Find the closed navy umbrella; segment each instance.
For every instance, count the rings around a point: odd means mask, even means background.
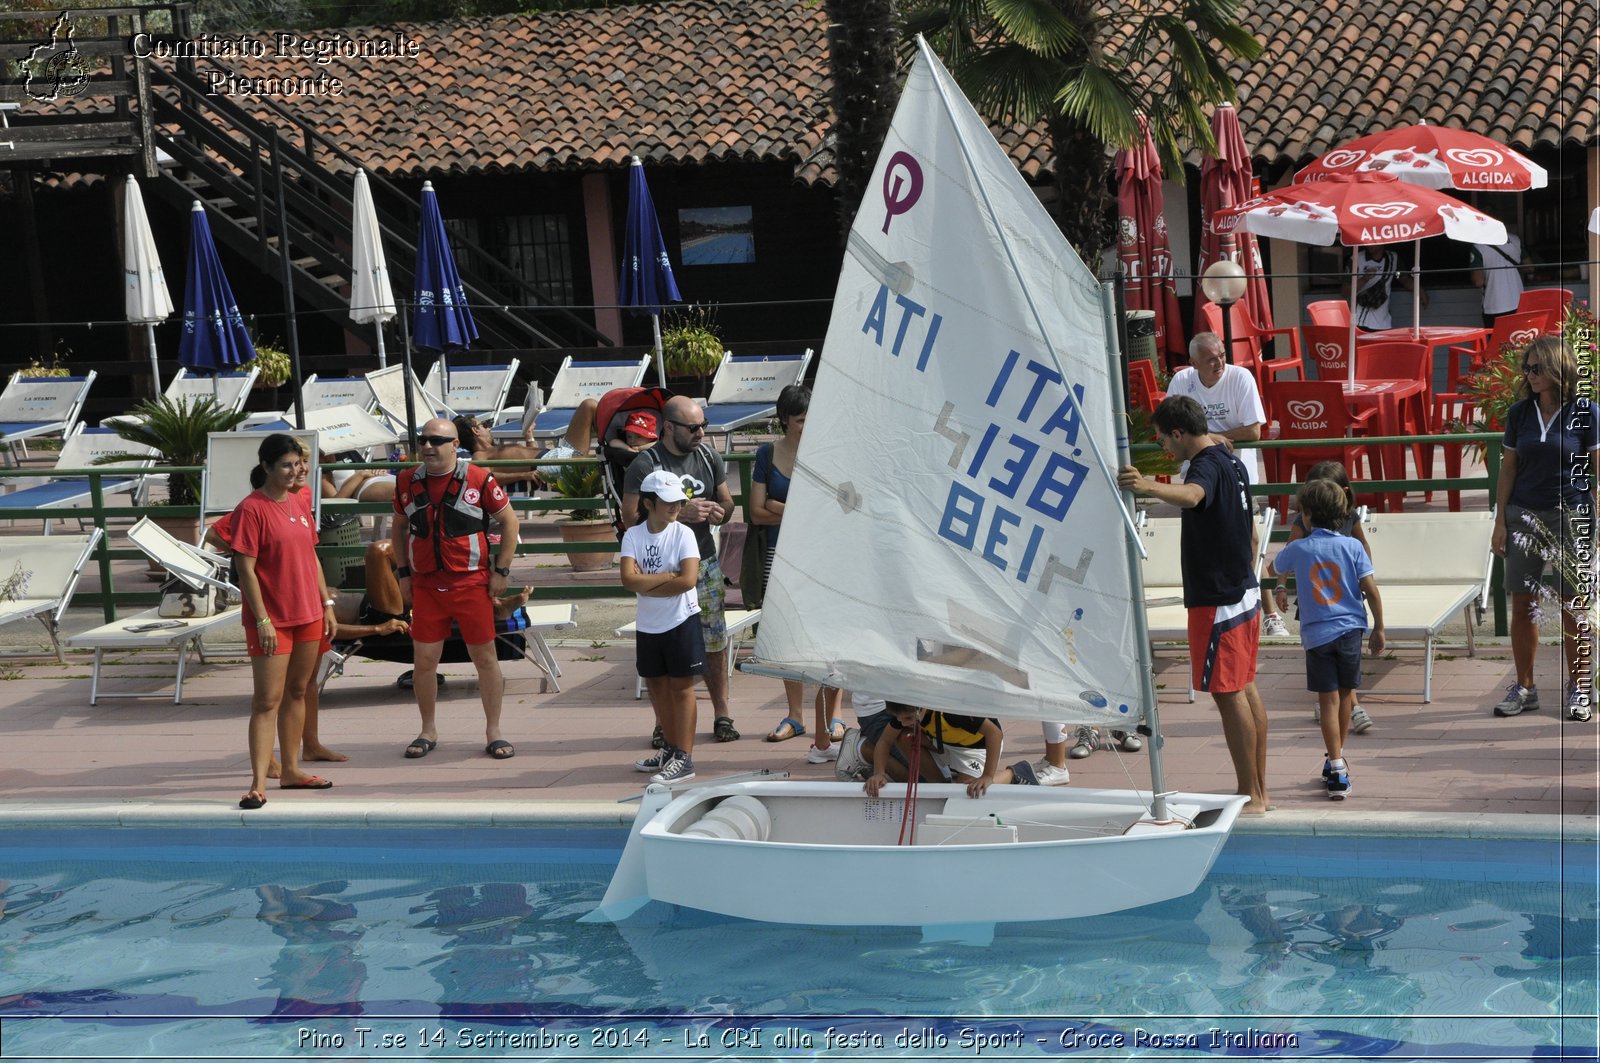
[[[629,175],[629,198],[619,290],[620,304],[651,315],[658,382],[662,387],[666,385],[659,320],[661,309],[665,303],[682,301],[672,270],[640,159],[633,155]]]
[[[425,182],[422,191],[412,322],[412,340],[416,347],[440,351],[442,359],[449,351],[463,349],[479,336],[467,303],[466,294],[451,252],[446,231],[431,182]],[[445,392],[448,393],[448,365],[446,361],[443,375]],[[408,417],[415,421],[416,412],[408,409]],[[409,349],[407,355],[407,373],[411,372]]]
[[[179,347],[178,363],[191,371],[214,376],[218,371],[252,360],[256,353],[219,258],[202,204],[196,199],[191,209],[191,236],[183,312],[183,332]]]

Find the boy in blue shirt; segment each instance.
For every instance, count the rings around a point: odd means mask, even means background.
[[[1347,517],[1348,495],[1331,480],[1311,480],[1298,491],[1298,506],[1313,530],[1309,536],[1286,544],[1269,566],[1269,575],[1294,574],[1299,594],[1302,644],[1306,652],[1307,689],[1318,694],[1321,709],[1320,723],[1327,750],[1323,776],[1330,800],[1343,800],[1352,793],[1350,775],[1343,757],[1343,743],[1348,735],[1361,674],[1361,637],[1366,628],[1366,603],[1370,604],[1374,623],[1368,646],[1375,657],[1385,646],[1382,606],[1371,563],[1359,540],[1336,532]]]

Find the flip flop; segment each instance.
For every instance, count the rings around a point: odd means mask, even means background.
[[[331,788],[334,784],[331,780],[317,776],[312,776],[298,783],[280,783],[279,788],[283,790],[323,790]]]
[[[419,759],[428,755],[438,744],[434,741],[420,736],[407,746],[403,755],[408,759]]]
[[[501,739],[497,739],[486,746],[485,753],[494,759],[501,760],[511,759],[516,754],[513,745],[508,741]]]
[[[786,717],[765,737],[767,742],[779,742],[805,735],[806,731],[800,720],[790,717]]]
[[[260,791],[252,790],[239,800],[239,808],[243,810],[255,810],[264,807],[267,801],[265,795]]]

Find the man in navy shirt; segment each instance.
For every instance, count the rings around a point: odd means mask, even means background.
[[[1203,407],[1187,396],[1168,396],[1151,416],[1159,444],[1176,459],[1189,462],[1183,483],[1163,484],[1144,476],[1133,466],[1122,467],[1118,477],[1121,488],[1178,506],[1182,510],[1180,548],[1194,687],[1213,694],[1237,777],[1237,792],[1248,797],[1243,814],[1264,814],[1269,808],[1265,782],[1268,717],[1254,680],[1259,642],[1260,595],[1252,564],[1257,549],[1245,468],[1222,440],[1209,435]]]

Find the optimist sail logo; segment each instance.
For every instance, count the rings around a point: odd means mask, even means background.
[[[892,218],[910,210],[920,197],[923,188],[924,178],[920,165],[912,155],[904,151],[898,151],[891,157],[884,173],[882,192],[886,211],[882,232],[887,235]]]

